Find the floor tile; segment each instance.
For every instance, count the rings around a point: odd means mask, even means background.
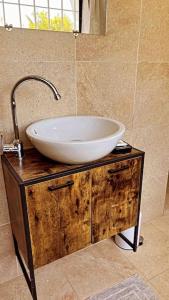
[[[1,284],[8,281],[13,279],[17,277],[17,269],[16,258],[14,254],[12,254],[1,258],[0,261],[0,284]]]
[[[169,290],[168,280],[169,276],[169,236],[166,232],[166,228],[169,227],[169,214],[151,221],[153,222],[142,225],[142,233],[144,237],[144,245],[139,247],[137,252],[127,251],[121,249],[110,239],[102,241],[42,267],[36,270],[36,282],[37,286],[38,300],[83,300],[87,297],[111,287],[116,283],[121,281],[125,278],[137,274],[150,284],[157,292],[160,300],[168,300]],[[10,281],[0,285],[0,299],[7,300],[32,300],[28,287],[23,276],[20,276]]]
[[[115,244],[113,240],[114,239],[107,239],[103,241],[102,241],[91,246],[84,250],[77,252],[76,255],[84,256],[85,254],[91,256],[97,260],[99,264],[99,262],[108,262],[112,267],[116,269],[117,273],[120,274],[121,277],[125,278],[133,275],[137,273],[138,273],[138,271],[134,266],[133,264],[128,262],[128,260]]]
[[[120,272],[116,268],[114,264],[107,260],[103,258],[96,259],[96,258],[87,253],[83,255],[73,255],[70,260],[70,261],[65,263],[64,267],[64,271],[69,281],[75,290],[80,299],[83,299],[113,285],[113,284],[122,280],[123,278]]]
[[[152,285],[154,289],[156,289],[160,296],[160,299],[163,299],[168,300],[169,298],[169,270],[166,271],[155,277],[150,280],[150,284]]]
[[[157,218],[155,218],[152,222],[151,220],[151,224],[153,224],[153,226],[163,232],[164,234],[169,236],[169,216],[167,215]]]
[[[0,284],[0,299],[3,300],[16,300],[15,295],[15,280],[11,280],[13,281],[9,281],[2,284]]]
[[[122,250],[124,254],[129,260],[143,275],[146,279],[150,279],[155,276],[169,268],[169,240],[168,236],[157,228],[152,224],[147,224],[143,226],[143,228],[144,244],[140,247],[138,249],[137,253],[133,253],[132,251],[127,252]]]

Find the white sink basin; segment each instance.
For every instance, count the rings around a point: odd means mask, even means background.
[[[38,151],[47,157],[60,162],[71,164],[86,163],[103,157],[110,153],[115,147],[124,134],[125,129],[124,125],[117,121],[106,118],[94,116],[67,116],[65,117],[61,117],[41,120],[32,124],[27,128],[26,132],[30,140]]]

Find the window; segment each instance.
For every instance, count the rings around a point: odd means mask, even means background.
[[[0,0],[0,26],[10,25],[10,24],[14,27],[20,28],[39,29],[44,30],[67,31],[79,31],[79,0]]]

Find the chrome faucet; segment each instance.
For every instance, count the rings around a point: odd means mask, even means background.
[[[41,82],[46,84],[52,91],[54,95],[55,100],[59,100],[61,97],[58,91],[54,85],[51,82],[44,78],[39,76],[33,75],[28,76],[24,77],[18,81],[17,82],[14,86],[11,93],[11,105],[13,124],[15,138],[12,144],[3,144],[3,138],[1,134],[1,138],[0,145],[1,143],[2,152],[15,152],[18,156],[19,160],[20,159],[22,158],[24,154],[22,141],[20,140],[19,133],[18,123],[17,120],[16,109],[15,92],[18,86],[25,81],[32,80],[40,81]]]

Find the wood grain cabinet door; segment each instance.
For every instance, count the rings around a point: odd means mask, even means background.
[[[136,158],[119,162],[108,165],[92,170],[92,242],[94,243],[106,238],[110,237],[126,229],[136,225],[137,219],[138,206],[139,196],[140,180],[141,168],[141,157]]]
[[[86,172],[79,173],[48,181],[46,181],[26,187],[26,197],[32,247],[34,267],[38,267],[46,264],[66,255],[85,247],[91,243],[91,232],[90,225],[91,221],[90,214],[90,205],[91,207],[90,199],[91,185],[90,172],[86,171]]]

